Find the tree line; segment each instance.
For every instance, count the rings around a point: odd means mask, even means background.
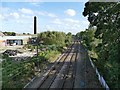
[[[47,31],[45,32],[39,33],[37,37],[38,42],[44,41],[43,42],[43,44],[46,45],[53,45],[53,44],[57,46],[63,47],[69,45],[72,41],[72,34],[70,32],[66,34],[63,32],[51,31]]]
[[[89,53],[91,56],[94,62],[105,79],[110,87],[111,88],[120,88],[120,79],[119,81],[120,73],[120,37],[120,3],[118,2],[100,2],[102,3],[96,2],[87,2],[84,9],[83,14],[85,17],[88,16],[88,20],[90,23],[90,24],[89,28],[85,31],[80,32],[76,34],[76,38],[77,37],[82,40],[82,42],[86,47],[89,51]]]

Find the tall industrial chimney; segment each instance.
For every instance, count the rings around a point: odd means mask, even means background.
[[[34,34],[37,34],[37,18],[38,17],[34,16]]]

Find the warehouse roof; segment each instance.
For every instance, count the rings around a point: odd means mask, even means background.
[[[12,39],[12,40],[15,39],[20,39],[31,38],[33,36],[4,36],[0,37],[0,39],[4,40],[9,39],[9,40]]]

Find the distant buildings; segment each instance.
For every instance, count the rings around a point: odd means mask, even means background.
[[[27,44],[27,43],[29,39],[29,38],[33,37],[30,35],[16,36],[5,36],[1,31],[0,33],[0,46],[5,47],[3,46],[8,46],[19,45],[23,45]]]

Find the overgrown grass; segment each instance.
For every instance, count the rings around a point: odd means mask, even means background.
[[[46,58],[47,58],[49,62],[54,62],[60,53],[61,52],[54,50],[56,51],[49,51],[47,55],[46,54]]]
[[[22,61],[21,61],[18,63],[15,62],[17,61],[10,60],[12,59],[7,56],[3,56],[3,58],[6,60],[2,61],[2,69],[3,67],[2,73],[3,77],[2,78],[3,82],[2,85],[3,83],[2,87],[5,88],[23,88],[25,85],[26,84],[34,77],[38,75],[41,71],[47,67],[47,64],[54,62],[59,55],[61,53],[57,50],[53,50],[49,49],[45,51],[41,51],[38,56],[35,56],[28,60]]]

